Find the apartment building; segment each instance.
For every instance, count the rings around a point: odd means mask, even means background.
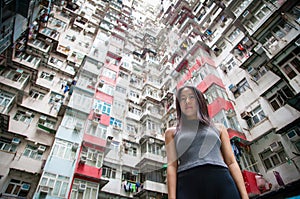
[[[234,151],[244,176],[249,197],[266,194],[299,180],[299,154],[300,150],[299,113],[299,3],[292,1],[186,1],[162,1],[157,5],[139,1],[100,0],[45,1],[22,1],[23,5],[1,0],[2,31],[0,43],[5,43],[12,48],[1,45],[1,86],[2,108],[1,117],[0,186],[1,198],[151,198],[167,198],[166,177],[166,156],[164,146],[164,129],[176,125],[175,98],[176,88],[188,83],[197,86],[206,96],[210,115],[215,122],[221,122],[227,127]],[[28,9],[18,11],[20,7]],[[15,20],[15,26],[10,25]]]

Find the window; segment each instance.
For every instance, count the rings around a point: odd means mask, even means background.
[[[45,172],[41,179],[40,187],[41,186],[45,186],[51,188],[50,194],[49,192],[48,195],[52,196],[63,197],[61,198],[66,198],[67,191],[69,184],[69,177],[64,176],[60,175],[53,174],[48,172]]]
[[[233,92],[235,98],[239,97],[241,94],[242,93],[246,92],[250,87],[249,84],[245,78],[236,85],[237,89],[234,91]]]
[[[298,141],[294,142],[295,147],[297,148],[298,152],[300,152],[300,140],[296,140]]]
[[[118,128],[122,128],[122,121],[119,120],[112,117],[110,119],[110,125],[112,125],[114,127]]]
[[[299,53],[298,55],[292,52],[284,59],[279,63],[284,74],[288,79],[292,79],[296,77],[296,76],[300,74],[300,64]]]
[[[34,117],[34,116],[35,115],[30,112],[26,112],[18,110],[16,114],[13,119],[19,121],[23,122],[27,124],[30,124]]]
[[[135,125],[129,124],[126,125],[126,130],[129,132],[136,134],[137,132],[136,133],[136,128],[133,126]]]
[[[116,169],[103,165],[102,170],[102,176],[107,178],[111,178],[115,179],[116,177]]]
[[[228,98],[225,90],[218,86],[214,85],[210,87],[205,93],[206,98],[208,102],[208,104],[210,104],[218,98],[220,97],[221,98],[228,100]]]
[[[240,31],[237,27],[236,29],[232,31],[230,35],[228,37],[229,41],[233,42],[239,35],[240,33]]]
[[[257,5],[255,10],[254,10],[250,12],[247,9],[247,14],[245,17],[247,17],[249,19],[245,21],[246,26],[251,29],[254,29],[257,24],[263,20],[266,16],[267,15],[271,12],[270,8],[268,8],[264,3],[260,3],[262,4]]]
[[[112,96],[114,93],[114,87],[106,84],[104,84],[102,88],[100,90],[104,93]]]
[[[247,7],[250,2],[250,0],[246,0],[238,2],[237,2],[236,6],[235,4],[232,10],[235,15],[237,16]]]
[[[163,146],[165,145],[161,144],[155,142],[153,143],[149,141],[148,142],[144,142],[141,146],[141,152],[142,154],[149,153],[156,155],[162,155],[162,151],[161,150],[162,146]]]
[[[99,168],[102,166],[103,154],[96,150],[89,148],[85,148],[84,150],[83,148],[82,155],[83,155],[87,156],[86,157],[86,163],[84,164],[91,166]]]
[[[24,151],[23,156],[27,156],[26,157],[38,160],[41,160],[43,155],[43,152],[38,151],[38,146],[27,145]]]
[[[139,116],[141,115],[141,110],[135,107],[131,106],[129,106],[128,109],[129,112]]]
[[[137,156],[137,148],[133,146],[134,144],[130,142],[126,141],[123,141],[124,151],[124,153],[132,156]]]
[[[132,90],[131,89],[129,94],[131,97],[138,98],[140,97],[138,93]]]
[[[134,182],[138,181],[137,180],[137,176],[132,174],[132,172],[128,172],[124,171],[122,173],[122,181],[127,180]]]
[[[292,30],[292,26],[288,23],[286,22],[288,21],[281,20],[277,25],[277,26],[272,29],[273,36],[274,34],[277,38],[282,39]]]
[[[152,122],[154,121],[147,120],[146,127],[147,125],[147,130],[151,130],[155,131],[157,128],[158,127],[156,123]]]
[[[116,86],[116,91],[121,93],[126,94],[126,88],[120,86]]]
[[[257,108],[256,108],[252,111],[251,112],[251,117],[248,119],[246,121],[250,129],[251,128],[253,127],[261,121],[266,118],[265,114],[259,105]]]
[[[29,76],[28,74],[23,72],[23,71],[18,72],[18,70],[12,70],[8,72],[5,76],[7,78],[11,80],[16,82],[23,83]]]
[[[54,73],[51,73],[43,71],[42,72],[40,76],[40,78],[47,79],[45,80],[52,81],[54,79],[55,75]]]
[[[286,162],[286,158],[287,156],[282,146],[281,142],[278,142],[280,148],[275,151],[270,148],[269,148],[261,153],[259,155],[263,163],[265,168],[268,170],[273,168],[285,162]]]
[[[30,89],[29,95],[32,97],[30,98],[41,100],[44,98],[45,94],[34,89],[33,89],[31,91]]]
[[[16,152],[17,146],[12,144],[12,142],[11,144],[12,140],[4,137],[0,137],[0,150],[10,152]]]
[[[116,78],[116,72],[111,70],[107,68],[103,68],[103,70],[102,75],[111,79],[115,80]]]
[[[124,102],[116,100],[114,100],[114,106],[115,110],[118,110],[120,114],[121,109],[123,111],[125,108]]]
[[[111,105],[105,102],[103,102],[99,100],[95,100],[94,105],[94,109],[96,109],[100,110],[100,112],[104,113],[102,114],[110,115],[111,109]]]
[[[70,198],[73,199],[82,199],[80,198],[89,199],[93,199],[97,198],[98,190],[98,184],[93,182],[84,181],[77,179],[75,179],[73,184]],[[80,190],[83,188],[81,187],[84,187],[84,191]]]
[[[228,70],[228,71],[232,70],[236,65],[237,67],[237,63],[235,59],[233,58],[232,58],[226,63]]]
[[[0,107],[6,107],[12,100],[13,96],[10,96],[6,94],[2,91],[1,90],[0,101]]]
[[[30,188],[30,183],[19,180],[13,179],[11,179],[4,193],[4,195],[8,195],[16,197],[22,197],[26,198],[29,192]]]
[[[42,127],[46,127],[48,129],[54,129],[56,124],[56,121],[55,121],[48,119],[48,117],[44,115],[40,116],[38,123],[38,126],[41,128],[46,130],[46,129]]]
[[[276,88],[277,90],[272,89],[273,92],[270,93],[276,93],[269,97],[268,99],[269,103],[272,107],[274,111],[278,110],[281,107],[285,105],[288,99],[293,97],[294,95],[291,89],[286,85],[281,88],[280,89]]]
[[[282,20],[269,32],[261,42],[266,49],[271,53],[275,50],[278,49],[278,45],[280,40],[284,40],[284,37],[290,32],[292,28],[286,21]]]
[[[101,138],[106,139],[107,129],[107,127],[103,125],[99,124],[98,124],[96,129],[91,128],[90,130],[85,133]]]
[[[56,139],[55,143],[54,143],[52,155],[58,157],[69,160],[73,160],[74,159],[76,154],[76,150],[72,150],[73,143],[72,145],[72,143],[57,139]]]
[[[256,81],[258,81],[262,76],[266,74],[268,70],[267,67],[263,66],[261,66],[257,67],[256,69],[253,69],[251,66],[252,70],[255,70],[254,74],[252,74],[251,75],[251,71],[248,67],[248,72],[251,76],[252,75],[253,79]]]

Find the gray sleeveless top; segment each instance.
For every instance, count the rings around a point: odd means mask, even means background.
[[[209,126],[201,125],[198,120],[189,120],[186,125],[176,132],[174,138],[178,161],[178,168],[177,173],[197,166],[208,164],[217,165],[227,167],[223,159],[220,149],[221,143],[220,136],[220,132],[213,126]]]

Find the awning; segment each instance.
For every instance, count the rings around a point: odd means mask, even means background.
[[[246,136],[242,133],[233,129],[229,128],[227,129],[229,136],[229,138],[232,139],[236,139],[241,142],[245,143],[248,142]]]

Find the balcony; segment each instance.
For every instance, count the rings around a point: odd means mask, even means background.
[[[5,114],[7,114],[12,108],[14,104],[15,99],[15,95],[11,93],[4,91],[5,90],[0,90],[0,113]]]
[[[24,89],[28,83],[30,78],[30,74],[25,72],[21,69],[18,69],[14,70],[6,70],[2,71],[2,73],[1,77],[3,77],[0,81],[2,83],[8,86],[15,88],[19,90],[24,90]]]
[[[52,28],[50,29],[55,29],[59,32],[61,32],[65,31],[66,27],[67,27],[67,23],[59,19],[54,17],[50,17],[48,21],[47,27]]]
[[[156,166],[160,164],[162,165],[166,162],[166,158],[161,155],[161,154],[159,155],[148,152],[142,154],[140,160],[139,158],[139,162],[135,165],[135,167],[140,168],[151,167],[152,165],[156,165]]]
[[[25,53],[21,52],[23,53],[18,53],[13,59],[14,62],[17,63],[19,64],[17,65],[22,65],[26,66],[30,68],[36,69],[38,68],[41,61],[41,58],[40,58],[36,56]]]
[[[147,180],[143,182],[143,190],[153,192],[158,192],[162,194],[167,194],[167,187],[165,183],[161,183],[148,180]]]
[[[30,40],[27,44],[32,47],[39,51],[41,51],[41,52],[46,54],[48,53],[50,49],[50,45],[43,41],[38,39],[34,39],[36,40]]]
[[[59,38],[60,34],[56,29],[46,28],[42,28],[39,32],[41,33],[39,34],[45,35],[45,36],[57,41]]]

